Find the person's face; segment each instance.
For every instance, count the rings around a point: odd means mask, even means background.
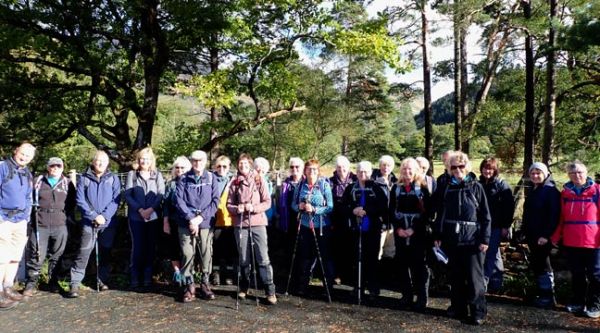
[[[537,185],[543,183],[544,179],[545,179],[544,175],[542,171],[538,169],[532,169],[529,174],[530,178],[533,183]]]
[[[577,186],[581,186],[585,184],[587,177],[587,171],[580,166],[578,166],[573,170],[569,171],[568,174],[569,178],[573,184]]]
[[[302,175],[301,166],[300,164],[296,162],[292,162],[289,167],[290,169],[290,175],[296,178],[298,178]]]
[[[150,168],[152,164],[152,159],[150,155],[151,154],[142,154],[138,160],[140,170],[143,171],[148,171]]]
[[[416,171],[411,165],[407,164],[406,165],[402,165],[400,169],[400,176],[403,181],[411,181],[414,179]]]
[[[202,158],[198,159],[193,159],[191,160],[192,166],[192,170],[193,168],[194,172],[199,173],[203,172],[205,168],[207,162],[206,158]]]
[[[425,165],[420,163],[418,163],[422,173],[425,174],[427,173],[428,169],[429,168]]]
[[[254,168],[257,173],[262,176],[265,175],[265,171],[258,165],[254,165],[256,166]]]
[[[33,147],[27,146],[22,146],[17,148],[14,152],[13,160],[21,167],[23,167],[30,163],[33,158],[35,154],[35,150]]]
[[[336,165],[336,170],[340,178],[346,178],[349,172],[349,166],[345,165],[341,164],[343,165]]]
[[[178,165],[174,166],[174,173],[175,177],[178,177],[182,175],[186,172],[187,172],[186,167],[182,165]]]
[[[251,169],[251,165],[250,161],[246,159],[243,159],[238,162],[238,170],[242,175],[246,175],[249,173]]]
[[[364,182],[370,179],[371,173],[369,170],[364,169],[360,169],[358,170],[357,171],[357,177],[360,182]]]
[[[450,171],[452,176],[454,176],[457,180],[462,181],[463,179],[466,175],[466,165],[463,163],[456,161],[452,161],[450,167]]]
[[[391,164],[386,162],[382,162],[379,166],[382,175],[386,176],[390,174],[391,174],[393,168]]]
[[[55,178],[57,178],[61,176],[63,172],[63,165],[61,164],[52,164],[47,167],[48,174],[52,177]]]
[[[481,174],[483,178],[487,179],[491,179],[494,175],[495,170],[489,166],[485,165],[481,170]]]
[[[226,176],[229,171],[230,167],[230,163],[228,163],[225,161],[219,161],[215,166],[215,170],[218,175],[222,176]]]
[[[313,165],[307,166],[309,165],[305,166],[305,176],[308,178],[306,179],[315,180],[318,178],[319,172],[319,166],[315,165]]]
[[[92,164],[94,171],[98,174],[102,174],[107,170],[109,163],[108,156],[102,154],[97,156],[96,157],[93,161]]]

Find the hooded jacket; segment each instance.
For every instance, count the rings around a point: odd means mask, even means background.
[[[227,201],[227,209],[233,218],[234,223],[236,227],[241,227],[256,226],[265,226],[268,224],[267,217],[265,213],[271,206],[271,199],[265,179],[251,170],[246,176],[239,173],[232,180],[229,189],[229,193]],[[237,210],[238,204],[251,203],[253,207],[253,211],[249,213],[239,214]]]
[[[357,207],[362,206],[366,212],[369,221],[368,232],[381,232],[383,219],[387,218],[388,210],[388,200],[381,186],[372,180],[367,180],[365,183],[364,189],[361,189],[358,181],[345,189],[343,202],[348,215],[356,219],[356,216],[351,212]],[[365,195],[364,202],[364,207],[361,203],[362,195]],[[356,225],[356,220],[352,220],[353,224]],[[364,225],[362,232],[366,231]]]
[[[417,235],[424,235],[428,218],[426,210],[427,205],[430,198],[430,194],[426,185],[412,182],[409,188],[405,187],[402,183],[395,183],[391,190],[389,219],[395,229],[406,229],[411,228],[417,232]]]
[[[198,228],[202,229],[209,229],[214,221],[212,218],[216,213],[220,198],[219,188],[215,177],[213,173],[205,169],[198,178],[195,174],[194,170],[192,169],[180,177],[177,183],[176,192],[176,206],[181,218],[178,221],[181,227],[189,227],[189,222],[198,215],[202,216],[202,221]]]
[[[287,231],[290,226],[288,225],[291,219],[295,214],[292,208],[292,203],[295,191],[304,178],[305,177],[301,177],[299,182],[294,182],[291,176],[288,176],[284,181],[281,186],[279,201],[277,206],[279,217],[279,230]]]
[[[476,179],[475,174],[470,173],[459,183],[453,176],[449,181],[445,187],[438,187],[436,197],[440,199],[437,208],[437,215],[434,228],[435,233],[434,238],[442,240],[442,244],[453,246],[461,246],[470,245],[489,244],[491,229],[491,219],[487,201],[483,187]]]
[[[550,175],[544,181],[544,183],[530,190],[525,200],[523,208],[523,222],[522,227],[528,242],[533,242],[537,243],[538,238],[542,237],[549,239],[555,231],[559,221],[560,215],[560,193]]]
[[[330,184],[329,183],[326,178],[320,177],[316,180],[316,183],[310,186],[305,178],[296,188],[294,194],[294,199],[292,203],[292,209],[297,212],[300,212],[300,223],[306,227],[310,227],[312,222],[314,227],[318,228],[322,226],[329,226],[331,222],[329,215],[333,209],[333,198]],[[299,207],[300,203],[310,203],[315,209],[314,213],[309,214],[304,211],[300,211]]]
[[[494,177],[488,181],[488,180],[480,176],[479,182],[481,183],[485,191],[492,220],[492,228],[504,228],[508,229],[512,224],[515,205],[511,190],[508,184],[504,180]]]
[[[556,230],[552,236],[552,242],[557,243],[562,237],[562,241],[565,246],[596,249],[600,248],[600,185],[596,184],[588,177],[585,185],[577,190],[572,182],[566,183],[561,194],[561,216],[559,224]]]
[[[85,225],[92,225],[92,221],[99,215],[102,215],[107,222],[103,225],[99,226],[100,230],[106,228],[115,220],[116,215],[121,199],[121,184],[119,178],[108,169],[98,178],[90,166],[82,175],[77,183],[76,203],[82,214],[82,218],[81,223]]]
[[[12,157],[0,163],[0,219],[4,221],[17,222],[30,220],[32,201],[32,191],[33,187],[32,180],[32,175],[27,167],[19,167]]]
[[[38,225],[43,227],[54,226],[59,226],[66,225],[67,217],[73,218],[73,213],[75,206],[75,200],[76,190],[72,182],[66,177],[63,174],[53,188],[48,181],[47,174],[37,178],[34,186],[38,205],[36,216]]]

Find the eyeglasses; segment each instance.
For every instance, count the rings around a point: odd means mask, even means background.
[[[203,162],[206,160],[198,159],[193,159],[192,158],[191,163],[196,163]]]
[[[451,170],[464,169],[465,169],[465,165],[452,165],[450,168]]]
[[[227,168],[230,166],[224,165],[217,165],[216,168]]]
[[[307,168],[309,171],[319,171],[319,168],[315,167],[311,167]]]
[[[48,168],[62,168],[63,166],[59,164],[53,164],[48,166],[50,167]]]
[[[585,173],[582,171],[571,171],[573,172],[568,172],[569,175],[581,175]]]
[[[298,165],[290,165],[289,168],[292,169],[298,169],[301,167]]]
[[[185,169],[185,167],[183,166],[175,166],[174,169]]]

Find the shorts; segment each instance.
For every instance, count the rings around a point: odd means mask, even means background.
[[[27,242],[27,223],[25,220],[15,223],[8,221],[0,220],[0,264],[7,264],[11,262],[20,262],[23,255],[24,249]]]

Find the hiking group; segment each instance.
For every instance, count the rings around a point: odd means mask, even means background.
[[[377,170],[367,161],[358,162],[355,174],[347,157],[338,156],[332,178],[323,177],[318,159],[289,158],[289,175],[275,192],[268,175],[269,162],[243,153],[238,157],[236,173],[231,172],[231,160],[223,155],[215,159],[211,170],[207,170],[208,158],[205,152],[198,150],[174,160],[168,181],[156,167],[156,158],[150,147],[140,150],[127,176],[123,193],[120,178],[109,170],[109,156],[103,151],[96,152],[88,168],[77,178],[64,176],[64,161],[58,157],[48,158],[46,172],[34,179],[27,166],[35,156],[35,147],[23,142],[0,166],[0,309],[9,309],[37,292],[41,267],[48,260],[48,289],[60,292],[58,267],[69,237],[69,225],[77,225],[79,245],[68,268],[70,277],[66,297],[77,299],[90,257],[95,252],[97,291],[109,290],[112,246],[118,229],[117,212],[123,196],[127,206],[127,215],[132,247],[129,263],[129,286],[132,291],[143,292],[153,288],[153,268],[158,249],[168,257],[173,271],[173,282],[180,290],[178,300],[187,304],[198,296],[207,300],[215,299],[212,285],[237,283],[236,305],[248,296],[250,287],[264,289],[267,304],[275,305],[278,301],[269,251],[281,251],[286,260],[288,272],[286,290],[304,298],[312,296],[308,289],[311,277],[321,277],[325,296],[331,302],[335,284],[351,285],[358,304],[379,297],[382,274],[382,257],[391,257],[402,297],[398,301],[401,307],[422,311],[428,306],[431,257],[446,263],[450,284],[449,316],[477,325],[483,324],[487,313],[486,293],[495,293],[502,289],[504,268],[499,245],[511,232],[515,205],[511,189],[500,176],[499,163],[494,157],[481,161],[479,179],[473,172],[468,156],[460,151],[447,151],[443,156],[445,172],[435,180],[427,173],[430,163],[423,157],[401,160],[398,177],[393,173],[394,159],[387,155],[381,156]],[[569,179],[560,192],[545,164],[536,162],[528,169],[531,182],[524,204],[521,230],[530,251],[530,267],[534,274],[537,286],[535,305],[546,308],[556,305],[550,251],[561,242],[566,252],[572,276],[572,301],[567,306],[568,311],[596,319],[600,316],[600,186],[591,180],[583,163],[574,160],[565,166]],[[14,289],[15,277],[24,252],[26,263],[25,287],[20,294]],[[268,241],[277,239],[281,248],[270,248]]]

